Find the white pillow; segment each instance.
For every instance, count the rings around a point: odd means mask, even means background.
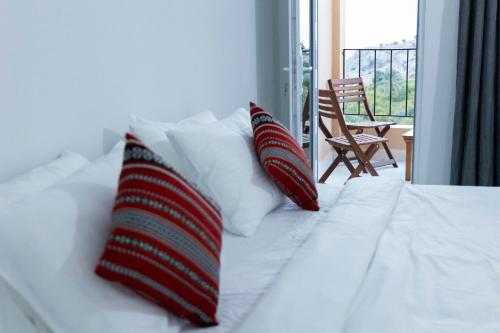
[[[210,195],[220,206],[222,210],[224,228],[228,231],[237,235],[246,236],[252,235],[265,215],[278,206],[283,200],[284,196],[263,171],[258,161],[254,148],[249,111],[239,108],[235,113],[223,120],[200,127],[192,127],[188,129],[169,131],[168,136],[178,154],[183,154],[197,174],[194,180],[200,189]]]
[[[13,204],[9,210],[0,211],[0,221],[16,221],[16,223],[0,223],[0,277],[7,281],[30,306],[53,332],[83,332],[163,333],[179,330],[180,321],[167,314],[164,309],[144,299],[140,296],[117,284],[112,284],[95,275],[94,270],[111,227],[111,212],[114,202],[119,174],[121,168],[123,156],[121,149],[115,149],[109,154],[97,160],[85,168],[53,187],[37,194],[24,201]]]
[[[147,119],[147,118],[134,114],[130,114],[130,126],[138,125],[155,127],[163,132],[173,129],[177,126],[187,123],[195,123],[199,124],[208,123],[216,121],[215,117],[211,111],[207,110],[206,111],[200,112],[194,115],[179,121],[180,122],[165,122]]]
[[[72,174],[76,171],[89,164],[88,160],[82,156],[76,153],[67,151],[61,154],[61,156],[47,164],[33,169],[24,174],[15,177],[6,182],[0,184],[0,207],[3,207],[24,197],[42,190],[51,186]]]
[[[87,159],[76,153],[67,151],[61,154],[59,158],[45,165],[35,168],[24,174],[11,179],[7,182],[0,185],[0,206],[3,205],[3,209],[9,209],[8,206],[54,185],[63,180],[67,177],[86,166],[90,163]],[[21,332],[49,332],[44,323],[25,300],[0,276],[0,322],[0,332],[8,332],[12,331]],[[123,149],[123,142],[116,145],[112,150]]]
[[[193,174],[193,170],[187,165],[182,157],[177,154],[167,137],[166,132],[177,129],[185,129],[191,127],[215,122],[217,119],[211,111],[205,111],[185,119],[177,123],[173,123],[153,121],[136,115],[131,115],[130,130],[135,135],[147,146],[162,157],[185,177],[190,180]]]

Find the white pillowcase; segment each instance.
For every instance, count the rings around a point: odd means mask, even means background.
[[[201,190],[210,195],[218,203],[222,210],[224,228],[234,234],[247,237],[253,235],[264,216],[279,205],[283,200],[284,196],[263,171],[258,161],[254,148],[251,124],[249,112],[244,109],[239,109],[230,116],[220,121],[200,127],[192,127],[188,129],[169,131],[168,136],[178,154],[182,154],[196,172],[195,182]]]
[[[14,204],[7,210],[0,210],[0,221],[13,221],[17,223],[0,223],[0,278],[6,280],[53,332],[85,332],[161,333],[179,330],[179,322],[168,315],[164,310],[118,284],[112,284],[96,276],[94,270],[111,227],[111,212],[114,202],[119,174],[122,164],[123,154],[121,149],[114,149],[111,153],[99,159],[55,186]]]
[[[213,122],[217,121],[214,115],[210,110],[205,110],[194,115],[186,118],[177,122],[165,122],[147,119],[147,118],[134,114],[130,114],[130,126],[140,125],[145,126],[150,126],[158,129],[162,131],[163,133],[169,130],[174,129],[178,126],[189,123],[200,124]]]
[[[193,170],[186,164],[182,157],[178,155],[166,135],[169,131],[179,129],[186,129],[192,127],[215,122],[217,119],[211,111],[205,111],[185,119],[177,123],[161,122],[151,120],[135,115],[131,115],[130,124],[130,131],[134,134],[145,144],[151,149],[162,157],[171,165],[185,177],[190,180],[193,174]]]
[[[82,156],[76,153],[67,151],[63,153],[55,160],[45,165],[33,169],[24,174],[15,177],[4,183],[0,184],[0,206],[4,209],[9,209],[9,206],[56,184],[60,182],[72,174],[90,164],[90,162]],[[48,332],[48,330],[43,322],[24,299],[5,281],[0,277],[0,332]],[[114,149],[123,149],[123,142],[117,144]]]
[[[21,175],[15,177],[6,182],[0,184],[0,207],[6,206],[24,197],[42,190],[51,186],[72,174],[78,170],[89,164],[88,160],[82,156],[76,153],[67,151],[61,154],[61,156],[47,164],[35,168]]]

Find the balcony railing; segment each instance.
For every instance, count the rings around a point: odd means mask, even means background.
[[[375,117],[387,119],[396,119],[403,123],[412,123],[413,121],[415,106],[415,83],[416,61],[416,48],[387,48],[373,49],[344,49],[342,53],[343,59],[343,77],[348,78],[359,77],[363,78],[364,83],[371,109]],[[358,105],[344,105],[344,113],[349,116],[357,116],[362,115],[360,102]]]

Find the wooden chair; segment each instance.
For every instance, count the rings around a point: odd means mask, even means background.
[[[367,121],[352,123],[346,123],[347,128],[350,130],[356,130],[356,134],[362,134],[364,130],[373,129],[379,137],[384,138],[389,131],[392,125],[398,124],[396,122],[386,121],[376,121],[374,116],[370,108],[366,94],[362,78],[355,78],[353,79],[340,79],[334,80],[332,79],[328,80],[329,89],[334,91],[339,104],[356,103],[362,102],[368,119]],[[386,141],[381,143],[388,157],[388,160],[374,162],[371,164],[375,167],[378,167],[392,164],[396,169],[398,165]]]
[[[309,148],[310,144],[310,133],[309,120],[310,116],[309,109],[309,104],[310,100],[309,98],[309,94],[308,92],[306,99],[303,109],[302,118],[302,148],[305,149]]]
[[[379,148],[380,144],[386,143],[388,139],[383,137],[359,133],[353,134],[350,132],[339,104],[336,94],[333,90],[319,90],[319,128],[326,137],[326,141],[334,148],[338,155],[318,181],[323,184],[342,161],[351,173],[350,179],[358,176],[365,170],[373,176],[378,176],[372,162],[370,161]],[[334,137],[332,133],[324,122],[323,118],[337,119],[342,136]],[[352,165],[351,160],[347,155],[351,150],[354,154],[354,159],[358,161],[358,165],[356,168]],[[361,147],[367,147],[365,151]]]

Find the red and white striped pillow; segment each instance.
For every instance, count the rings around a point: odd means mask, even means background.
[[[201,193],[134,136],[127,134],[123,165],[115,204],[112,215],[112,231],[96,269],[96,273],[106,279],[121,283],[162,306],[180,317],[188,319],[198,326],[209,326],[217,324],[216,313],[219,291],[219,279],[222,221],[219,207]]]
[[[254,138],[255,148],[261,164],[265,171],[285,194],[301,207],[307,210],[315,211],[319,211],[318,199],[318,195],[310,164],[303,150],[289,132],[283,125],[273,118],[272,114],[266,112],[254,103],[250,103],[250,109]]]

